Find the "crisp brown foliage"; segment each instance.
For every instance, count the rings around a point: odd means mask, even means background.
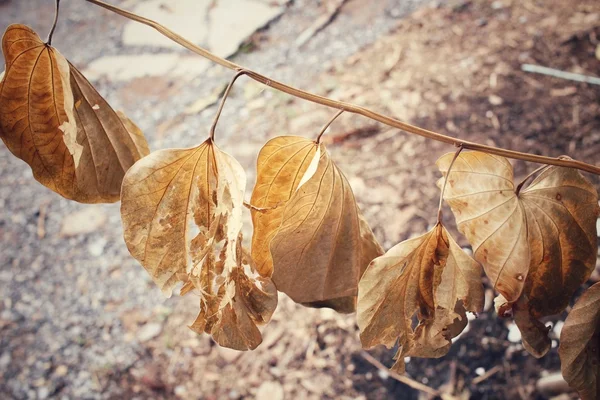
[[[558,160],[479,145],[429,132],[356,106],[327,99],[281,84],[196,48],[198,53],[237,71],[226,90],[207,141],[194,148],[161,150],[150,155],[147,141],[138,127],[122,113],[114,111],[77,69],[32,30],[24,25],[10,25],[1,41],[7,69],[0,74],[0,137],[14,155],[26,162],[39,182],[68,199],[87,203],[114,202],[121,196],[125,243],[166,296],[181,282],[181,296],[193,291],[198,295],[200,312],[189,328],[198,333],[209,333],[218,344],[238,350],[255,349],[263,340],[257,325],[268,323],[277,305],[277,289],[306,306],[332,308],[340,312],[357,311],[361,342],[367,349],[379,344],[399,347],[393,370],[404,372],[404,356],[439,357],[447,353],[452,341],[467,326],[467,312],[479,312],[483,309],[482,266],[499,295],[495,301],[499,316],[512,315],[521,332],[525,349],[540,358],[552,347],[541,318],[564,311],[577,288],[588,279],[596,263],[598,196],[592,185],[575,169],[545,166],[529,186],[514,185],[512,165],[503,157],[475,151],[450,153],[437,160],[445,190],[442,195],[455,215],[458,227],[472,245],[475,260],[464,253],[441,223],[441,200],[437,223],[429,233],[396,245],[385,254],[360,212],[348,182],[321,142],[291,135],[272,139],[260,150],[257,178],[250,205],[254,229],[251,253],[243,248],[241,231],[246,175],[239,162],[213,145],[214,132],[225,101],[236,79],[244,74],[284,92],[328,106],[337,105],[340,110],[319,135],[342,113],[349,111],[431,138],[526,160],[575,167],[598,174],[599,168],[562,157]],[[564,378],[587,400],[600,398],[600,283],[583,294],[565,322],[559,350]],[[111,10],[152,26],[189,49],[196,47],[160,25],[106,5]]]
[[[566,319],[565,324],[561,332],[559,352],[562,374],[571,387],[577,390],[583,400],[593,400],[600,399],[600,283],[596,283],[585,292],[578,300]]]
[[[576,170],[558,167],[549,167],[543,170],[529,186],[517,194],[514,186],[512,167],[507,159],[479,152],[463,152],[457,159],[448,177],[448,185],[444,198],[452,208],[460,231],[464,233],[473,247],[474,257],[482,263],[489,278],[508,304],[500,307],[506,309],[519,300],[514,310],[515,320],[522,332],[525,346],[530,353],[538,357],[544,355],[549,348],[549,340],[545,337],[547,329],[535,319],[561,312],[567,305],[575,290],[588,279],[595,265],[597,248],[596,221],[598,214],[598,196],[592,185]],[[440,158],[437,163],[445,176],[453,154],[449,153]]]
[[[273,264],[273,280],[278,290],[283,291],[295,301],[309,306],[333,308],[341,312],[353,312],[356,307],[358,281],[371,260],[384,253],[360,213],[348,181],[334,163],[324,146],[303,138],[285,137],[272,140],[262,152],[259,159],[258,184],[252,197],[262,205],[274,205],[275,209],[255,214],[255,237],[264,242],[260,246],[269,246]],[[261,167],[272,153],[275,160],[272,169]],[[269,145],[284,146],[281,152],[274,151]],[[266,181],[270,188],[263,194]],[[285,178],[277,179],[278,170]],[[262,271],[269,272],[268,263]],[[296,151],[288,151],[290,144]]]
[[[439,222],[431,231],[419,237],[407,240],[393,247],[384,255],[372,261],[360,282],[358,302],[358,322],[362,344],[366,349],[382,343],[390,349],[398,340],[399,348],[393,370],[404,372],[404,356],[440,357],[447,353],[452,339],[463,330],[467,323],[465,311],[481,312],[483,308],[483,287],[481,283],[481,266],[463,251]],[[419,324],[413,329],[413,317],[416,312]]]
[[[4,34],[2,46],[6,62],[6,70],[0,82],[0,136],[13,154],[30,165],[34,176],[39,182],[66,198],[86,203],[114,202],[119,199],[120,189],[124,174],[131,165],[149,152],[146,141],[139,129],[123,115],[118,115],[97,92],[81,73],[54,48],[44,43],[34,31],[23,25],[11,25]]]
[[[292,136],[281,136],[273,139],[266,143],[259,153],[257,164],[257,181],[252,193],[251,204],[256,207],[267,209],[264,211],[252,210],[254,230],[252,241],[252,256],[261,274],[271,276],[273,269],[273,264],[270,252],[270,244],[272,239],[278,231],[287,201],[292,197],[317,151],[318,147],[313,141],[302,137]]]
[[[221,345],[239,350],[254,349],[262,340],[256,325],[268,322],[277,304],[276,291],[270,279],[258,276],[251,258],[242,248],[242,211],[246,177],[244,171],[237,161],[217,148],[210,139],[197,147],[188,149],[170,149],[157,151],[135,164],[126,174],[123,184],[121,209],[126,243],[131,253],[146,269],[158,286],[169,296],[177,281],[183,281],[182,295],[195,288],[200,298],[200,313],[191,328],[199,333],[208,332]]]

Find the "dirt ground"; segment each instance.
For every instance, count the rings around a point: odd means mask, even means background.
[[[435,397],[399,382],[361,350],[354,316],[300,307],[282,295],[272,322],[263,329],[264,342],[253,352],[241,353],[219,348],[207,336],[198,336],[187,328],[196,315],[197,299],[190,297],[164,299],[143,270],[126,252],[117,205],[87,206],[69,203],[35,183],[28,168],[1,146],[0,159],[0,398],[24,398],[371,399],[423,399]],[[454,0],[441,3],[347,0],[329,24],[300,47],[295,40],[335,2],[298,0],[286,4],[285,13],[251,36],[233,57],[236,62],[313,92],[368,107],[428,129],[482,143],[551,156],[566,155],[594,164],[600,164],[600,87],[521,71],[522,64],[534,64],[594,76],[600,76],[600,3],[596,0]],[[386,249],[410,236],[424,233],[435,221],[438,199],[436,158],[454,148],[377,124],[361,117],[343,114],[324,136],[333,158],[349,179],[365,217]],[[439,359],[411,359],[407,364],[407,376],[447,399],[520,399],[577,398],[559,385],[555,392],[539,381],[551,380],[560,369],[556,347],[564,315],[549,318],[554,349],[539,361],[525,353],[512,321],[499,319],[490,306],[493,295],[488,287],[485,312],[469,322],[468,330],[455,342],[447,356]],[[138,77],[122,81],[103,75],[93,82],[115,107],[123,109],[146,132],[152,149],[192,146],[205,139],[216,106],[204,107],[228,81],[231,73],[213,66],[200,75]],[[226,106],[217,131],[217,144],[240,161],[253,181],[257,153],[267,139],[284,133],[313,137],[335,111],[280,94],[241,77]],[[152,48],[123,46],[121,37],[126,21],[81,1],[64,2],[63,27],[58,29],[53,43],[76,65],[83,70],[101,56],[166,51]],[[0,29],[13,22],[25,22],[44,33],[51,23],[52,2],[0,1]],[[368,353],[389,367],[394,351],[381,348]],[[516,161],[517,179],[538,166]],[[114,1],[126,8],[133,8],[139,0]],[[454,226],[449,209],[445,213],[446,224]],[[586,175],[600,189],[598,177]]]

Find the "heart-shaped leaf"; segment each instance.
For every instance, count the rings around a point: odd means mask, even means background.
[[[251,259],[242,248],[242,220],[243,198],[246,181],[244,170],[235,159],[218,149],[210,139],[197,147],[186,149],[170,149],[158,151],[139,161],[128,171],[123,182],[121,214],[124,226],[125,240],[131,253],[145,268],[159,287],[169,296],[177,281],[185,282],[182,295],[195,288],[200,298],[200,315],[191,327],[194,331],[210,333],[219,344],[240,350],[252,349],[259,345],[262,337],[256,326],[268,321],[277,304],[276,291],[270,279],[259,277]]]
[[[598,214],[598,196],[593,186],[575,169],[547,166],[528,187],[517,194],[515,190],[512,167],[507,159],[479,152],[462,152],[456,160],[448,177],[448,184],[444,197],[454,213],[459,229],[467,238],[473,247],[474,257],[483,264],[486,273],[507,304],[499,306],[505,310],[514,304],[515,321],[521,330],[526,349],[537,358],[544,355],[550,347],[546,328],[536,319],[561,312],[567,305],[575,290],[587,280],[595,265],[597,248],[596,221]],[[437,163],[445,177],[454,153],[449,153],[440,158]]]
[[[273,262],[273,280],[278,290],[285,292],[296,302],[315,307],[330,307],[340,312],[355,312],[358,281],[371,260],[383,252],[359,210],[348,181],[334,163],[323,145],[300,138],[296,139],[281,139],[293,142],[305,153],[301,161],[296,153],[284,152],[284,156],[276,162],[277,167],[289,175],[290,179],[258,178],[259,183],[273,179],[271,193],[292,193],[281,213],[277,213],[266,233],[254,233],[260,237],[273,236],[270,243],[270,250]],[[291,163],[306,171],[299,181],[296,168],[288,170],[285,163]],[[274,195],[273,199],[284,201],[286,195]],[[274,236],[270,229],[278,224],[277,230]],[[309,163],[310,154],[314,154]],[[307,145],[316,148],[311,150]],[[255,231],[261,230],[260,225]]]
[[[128,168],[149,152],[145,138],[136,126],[125,117],[116,113],[77,69],[70,64],[56,49],[44,43],[34,31],[23,25],[10,25],[3,38],[2,47],[6,62],[6,70],[0,82],[0,136],[11,152],[31,166],[34,176],[39,182],[68,199],[86,203],[113,202],[118,200],[123,177]]]
[[[316,143],[306,138],[294,136],[282,136],[270,140],[260,151],[257,163],[257,181],[252,194],[251,205],[265,210],[252,209],[254,232],[252,240],[252,257],[261,275],[270,276],[273,270],[273,264],[270,249],[270,244],[272,239],[278,231],[286,204],[297,189],[301,180],[318,150]]]

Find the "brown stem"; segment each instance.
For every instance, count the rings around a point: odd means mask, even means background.
[[[441,190],[437,217],[437,222],[439,225],[442,221],[442,212],[443,198],[451,170],[454,163],[460,154],[463,149],[463,146],[459,145],[459,147],[454,156],[452,160],[446,173],[446,174],[443,185]]]
[[[60,0],[56,0],[55,5],[55,16],[53,24],[50,32],[46,41],[46,43],[49,47],[51,44],[53,35],[55,31],[57,24],[58,21],[60,4]]]
[[[532,177],[540,172],[546,168],[548,168],[549,167],[545,165],[536,169],[526,176],[517,186],[515,190],[515,194],[518,196],[524,184]]]
[[[316,142],[318,144],[319,144],[322,136],[329,127],[345,110],[343,108],[336,113],[322,129],[317,137]]]
[[[206,58],[224,67],[234,70],[246,70],[246,75],[256,81],[288,94],[311,102],[357,114],[393,127],[434,140],[458,146],[467,149],[480,151],[499,156],[543,164],[574,168],[595,174],[600,176],[600,167],[579,161],[549,157],[489,146],[460,139],[423,129],[357,105],[335,100],[298,89],[267,77],[256,72],[242,67],[237,64],[222,58],[198,46],[156,22],[106,3],[100,0],[84,0],[90,3],[97,5],[127,18],[152,27],[168,38],[197,54]]]
[[[214,141],[214,137],[216,126],[217,124],[225,104],[227,98],[236,80],[241,76],[247,74],[247,70],[240,70],[233,76],[226,89],[221,100],[220,104],[214,119],[210,129],[210,133],[209,133],[211,141]]]

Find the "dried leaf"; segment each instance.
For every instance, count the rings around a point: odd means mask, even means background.
[[[569,314],[561,331],[559,354],[561,362],[561,368],[563,377],[572,388],[576,389],[583,400],[593,400],[600,399],[600,283],[596,283],[587,290],[578,300]]]
[[[448,179],[448,184],[444,197],[455,215],[459,229],[467,238],[473,247],[475,259],[481,262],[488,276],[508,304],[500,304],[504,310],[515,304],[514,314],[516,322],[522,332],[525,346],[530,353],[537,357],[543,356],[550,347],[546,327],[535,319],[561,312],[567,305],[575,290],[587,280],[595,265],[596,257],[596,220],[598,213],[598,196],[592,185],[575,169],[548,167],[525,189],[516,196],[512,167],[505,158],[478,152],[463,152],[456,160]],[[449,153],[440,158],[437,163],[445,176],[454,153]]]
[[[543,357],[551,348],[551,341],[548,335],[551,327],[545,325],[541,322],[532,314],[529,300],[524,293],[512,306],[512,312],[515,323],[519,329],[523,345],[527,352],[537,358]]]
[[[301,180],[318,150],[316,143],[308,139],[294,136],[282,136],[273,139],[266,143],[259,153],[257,164],[257,181],[252,194],[251,202],[253,206],[267,209],[263,212],[252,209],[252,215],[254,230],[252,241],[252,257],[256,264],[259,272],[264,276],[271,276],[273,269],[273,264],[269,246],[272,239],[278,231],[286,204],[297,189]]]
[[[503,158],[478,152],[462,152],[456,159],[449,176],[444,198],[454,213],[459,230],[466,236],[473,248],[474,258],[482,264],[495,289],[510,302],[516,301],[522,291],[529,266],[530,258],[524,212],[514,192],[513,171],[509,161]],[[454,153],[448,153],[440,158],[436,163],[445,178]],[[439,180],[438,186],[444,181]]]
[[[528,235],[531,252],[530,268],[524,291],[529,300],[529,308],[534,317],[538,318],[559,313],[565,309],[575,291],[588,279],[596,265],[597,241],[596,223],[599,212],[597,190],[577,170],[557,167],[550,167],[537,176],[530,186],[523,190],[519,196],[523,205],[527,219]]]
[[[358,312],[357,316],[362,346],[367,349],[382,343],[390,349],[398,341],[399,349],[393,369],[401,373],[404,369],[404,356],[439,357],[447,353],[451,338],[459,334],[466,325],[465,311],[481,312],[483,308],[483,287],[481,283],[481,266],[462,250],[441,224],[437,224],[432,230],[422,236],[404,241],[393,247],[384,255],[372,261],[359,283]],[[413,318],[416,312],[419,324],[413,329]]]
[[[278,161],[277,165],[282,165],[288,161],[300,167],[282,168],[290,180],[273,181],[273,193],[285,193],[293,190],[298,180],[297,169],[304,169],[305,173],[299,181],[297,189],[288,200],[280,217],[278,212],[271,222],[275,226],[280,221],[277,232],[257,233],[259,237],[274,235],[269,245],[273,262],[273,280],[278,290],[285,292],[296,302],[315,307],[331,307],[340,312],[351,312],[355,311],[358,282],[369,262],[383,252],[360,213],[348,181],[333,162],[323,144],[310,143],[305,139],[297,139],[307,161],[301,161],[292,153],[284,160]],[[273,195],[273,202],[285,199],[284,195]],[[303,146],[310,145],[318,148],[313,151]],[[306,165],[310,154],[314,154],[310,164]],[[259,182],[270,179],[257,178]],[[261,230],[260,225],[255,231]]]
[[[4,35],[2,45],[6,63],[6,70],[0,83],[0,135],[6,145],[13,154],[30,165],[34,176],[39,182],[66,198],[86,203],[113,202],[118,200],[123,177],[128,168],[135,162],[148,153],[147,143],[139,130],[131,131],[133,124],[123,123],[119,116],[96,91],[80,72],[74,67],[54,48],[46,45],[33,30],[23,25],[11,25]]]
[[[191,327],[194,331],[210,333],[219,344],[239,350],[253,349],[261,342],[261,334],[255,326],[268,321],[277,304],[276,291],[270,279],[259,277],[251,259],[242,248],[242,219],[243,197],[246,180],[244,171],[237,161],[217,148],[210,139],[197,147],[186,149],[174,149],[160,150],[137,162],[127,173],[123,183],[121,212],[124,226],[125,240],[132,255],[141,263],[165,294],[170,295],[177,281],[184,281],[183,294],[195,289],[200,296],[200,314]]]

